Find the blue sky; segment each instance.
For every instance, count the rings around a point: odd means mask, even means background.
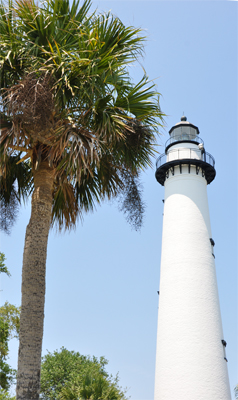
[[[115,204],[104,203],[95,213],[85,216],[83,225],[79,222],[76,230],[70,233],[58,234],[52,231],[49,238],[47,265],[45,319],[43,353],[64,347],[85,354],[106,357],[109,361],[108,370],[114,375],[119,371],[121,387],[128,387],[128,394],[132,400],[149,400],[153,399],[159,277],[164,189],[155,181],[154,170],[148,169],[142,175],[145,201],[147,205],[144,225],[140,233],[131,230]],[[158,140],[159,152],[164,153],[163,145],[168,138],[168,131],[180,118],[184,112],[190,122],[198,126],[207,151],[213,155],[216,161],[217,176],[208,189],[211,223],[215,247],[217,276],[224,335],[227,345],[228,370],[232,389],[238,383],[237,370],[237,207],[237,7],[237,1],[133,1],[93,1],[93,8],[97,7],[99,11],[111,11],[127,25],[132,25],[144,29],[148,39],[146,44],[144,58],[129,70],[136,83],[143,75],[142,64],[150,79],[154,79],[161,94],[161,108],[167,114],[166,126]],[[21,269],[25,230],[30,212],[30,202],[22,210],[10,237],[1,233],[1,251],[5,252],[12,278],[1,277],[1,304],[7,300],[16,305],[20,304]],[[17,343],[12,340],[10,362],[16,366],[17,352]]]

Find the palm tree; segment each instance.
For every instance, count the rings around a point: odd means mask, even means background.
[[[72,382],[66,382],[66,385],[62,389],[59,395],[60,400],[122,400],[126,400],[125,394],[118,385],[118,376],[114,379],[110,376],[105,376],[95,371],[91,372],[86,370],[86,373],[81,377],[77,379],[77,378]]]
[[[140,223],[140,215],[143,210],[136,181],[140,170],[150,165],[150,158],[154,153],[155,135],[164,120],[159,104],[159,95],[145,75],[138,84],[133,84],[127,67],[142,54],[144,40],[139,29],[124,26],[121,21],[110,14],[99,15],[94,12],[90,14],[91,0],[84,0],[80,7],[79,0],[73,0],[71,7],[68,0],[46,0],[39,6],[32,0],[18,0],[14,6],[10,0],[8,6],[0,5],[0,75],[1,91],[0,120],[1,126],[0,149],[1,154],[0,175],[1,182],[0,200],[6,205],[11,203],[14,210],[15,199],[19,202],[32,193],[31,217],[26,230],[22,278],[22,294],[17,383],[17,399],[39,399],[40,374],[44,311],[45,285],[45,271],[48,235],[51,224],[57,224],[59,229],[72,227],[83,213],[93,209],[95,203],[118,196],[124,191],[127,195],[124,205],[135,217],[135,221]]]

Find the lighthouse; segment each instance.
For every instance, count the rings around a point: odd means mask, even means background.
[[[160,156],[156,163],[156,180],[165,187],[160,278],[157,341],[155,383],[155,400],[231,400],[227,367],[226,342],[223,334],[216,277],[214,248],[215,242],[211,231],[207,192],[207,187],[215,178],[215,161],[211,154],[205,151],[204,143],[200,136],[198,127],[187,121],[184,115],[179,122],[169,130],[170,137],[165,145],[165,153]]]

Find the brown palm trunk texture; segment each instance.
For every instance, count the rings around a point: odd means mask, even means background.
[[[47,162],[42,162],[39,167],[39,171],[34,171],[34,182],[35,188],[32,197],[31,217],[26,230],[23,260],[22,281],[22,298],[20,324],[18,363],[17,382],[17,400],[38,400],[40,392],[40,381],[41,359],[44,317],[45,289],[45,275],[48,237],[50,227],[52,206],[52,192],[54,177],[54,171],[49,166]]]

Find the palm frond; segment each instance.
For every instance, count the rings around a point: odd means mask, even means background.
[[[72,227],[82,213],[94,209],[102,200],[115,198],[129,187],[139,188],[136,182],[139,171],[151,164],[151,158],[155,154],[156,136],[163,124],[164,114],[160,111],[159,96],[154,83],[145,75],[137,84],[133,84],[127,66],[143,54],[143,46],[145,38],[141,29],[125,26],[119,19],[110,13],[100,14],[91,11],[91,0],[72,0],[47,0],[40,5],[33,0],[17,0],[15,5],[9,0],[8,5],[0,4],[0,74],[1,90],[0,121],[2,125],[0,144],[1,154],[10,157],[21,156],[20,165],[34,169],[38,169],[42,160],[47,161],[55,174],[55,185],[53,193],[52,220],[54,225],[58,221],[60,226]],[[122,175],[123,169],[129,174],[126,179]]]
[[[131,227],[137,231],[141,229],[143,222],[143,218],[145,210],[145,204],[142,199],[142,185],[139,179],[139,175],[133,175],[130,170],[124,170],[120,173],[122,174],[123,188],[121,195],[119,197],[119,210],[124,213],[127,221],[131,226]]]
[[[8,157],[4,154],[1,158],[0,169],[0,205],[1,211],[0,224],[0,228],[7,233],[9,233],[16,220],[19,210],[19,206],[22,201],[25,202],[30,195],[33,189],[33,180],[30,166],[28,162],[24,163],[18,163],[21,158],[21,152],[16,156],[13,155]]]
[[[0,168],[0,190],[2,195],[7,202],[10,197],[13,189],[16,194],[16,196],[19,202],[23,201],[25,202],[31,193],[33,189],[33,179],[30,162],[26,162],[18,163],[21,159],[21,154],[8,156],[5,155],[1,157]]]
[[[76,200],[75,189],[67,180],[60,179],[55,183],[53,196],[52,215],[52,226],[56,225],[59,230],[62,230],[63,228],[68,229],[75,227],[77,219],[80,215],[81,211],[79,208]]]

